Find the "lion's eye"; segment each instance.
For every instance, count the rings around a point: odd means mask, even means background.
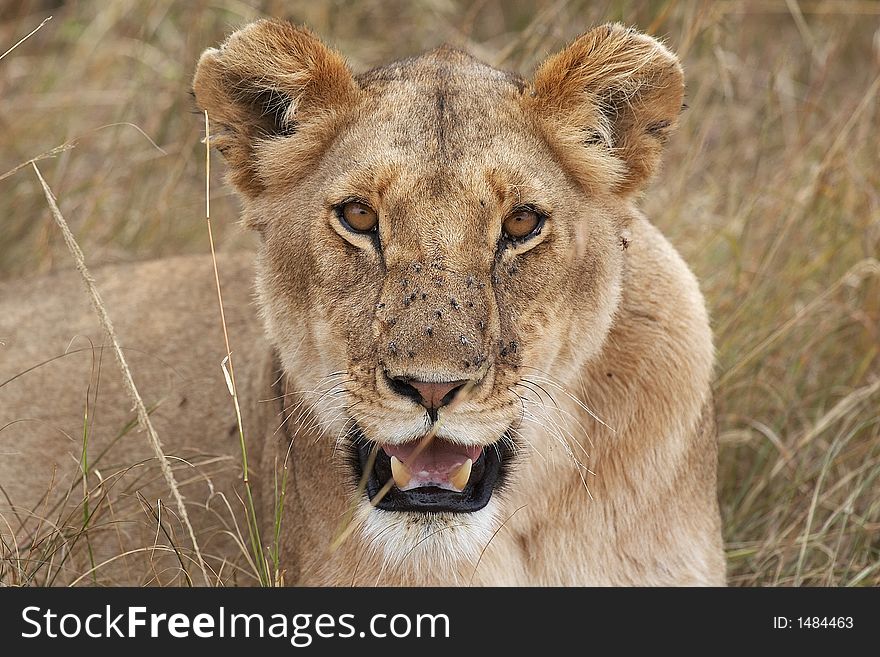
[[[356,201],[350,201],[341,205],[337,211],[343,223],[354,232],[363,233],[369,233],[375,231],[378,225],[378,213],[368,205],[364,203]]]
[[[543,216],[531,208],[517,208],[504,219],[502,226],[503,235],[508,239],[515,241],[519,241],[538,233],[543,223]]]

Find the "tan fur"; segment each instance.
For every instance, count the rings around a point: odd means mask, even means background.
[[[260,234],[256,289],[269,349],[246,305],[250,289],[240,259],[220,264],[233,313],[232,339],[246,383],[242,398],[266,545],[271,543],[276,477],[286,463],[288,483],[280,541],[285,583],[306,585],[535,584],[648,585],[723,584],[725,577],[715,485],[716,451],[710,380],[714,353],[705,306],[693,275],[664,237],[636,209],[633,202],[657,167],[663,142],[674,127],[682,104],[683,76],[676,57],[654,39],[617,25],[597,27],[542,64],[532,82],[489,67],[458,51],[444,48],[353,77],[342,59],[302,28],[261,20],[202,55],[194,82],[197,101],[224,130],[214,141],[227,158],[230,179],[242,194],[245,221]],[[214,473],[213,495],[234,497],[236,442],[230,434],[231,407],[218,370],[222,355],[207,261],[188,259],[132,267],[104,275],[110,312],[123,318],[123,339],[148,355],[135,371],[162,401],[160,429],[172,454],[197,449],[223,454],[226,474]],[[392,444],[419,438],[427,429],[424,410],[390,392],[382,370],[394,376],[475,382],[465,402],[441,411],[438,436],[451,441],[493,445],[509,427],[518,451],[509,480],[483,510],[468,514],[404,514],[371,509],[356,487],[346,455],[346,439],[355,422],[370,440]],[[19,456],[0,461],[0,481],[29,508],[38,508],[56,462],[71,476],[82,431],[83,373],[67,369],[53,376],[45,367],[0,387],[0,424],[30,415],[41,423],[20,423],[0,432],[0,446],[15,444]],[[76,296],[57,281],[6,286],[2,291],[0,382],[60,349],[74,333],[98,335],[85,314],[52,301]],[[520,204],[531,204],[550,215],[540,235],[520,245],[497,249],[503,216]],[[380,214],[379,243],[344,229],[332,208],[350,197],[368,201]],[[184,405],[157,384],[179,370],[199,405]],[[273,402],[273,348],[283,368],[284,425]],[[118,449],[117,464],[129,463],[147,448],[133,435]],[[228,516],[203,515],[199,529],[220,538]],[[126,416],[104,399],[99,408],[107,430]],[[197,475],[188,497],[196,507],[212,493]],[[235,553],[219,538],[212,565]],[[27,317],[8,308],[24,304],[44,309]],[[329,548],[351,518],[351,531],[336,549]],[[34,402],[51,389],[52,405]]]

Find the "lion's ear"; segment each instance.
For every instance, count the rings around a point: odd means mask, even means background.
[[[269,149],[276,138],[297,135],[299,163],[331,134],[334,121],[345,108],[353,105],[358,89],[345,59],[322,43],[309,30],[279,21],[259,20],[232,34],[220,48],[206,50],[199,60],[193,84],[197,107],[207,111],[212,129],[211,141],[226,157],[231,181],[244,195],[255,196],[265,188],[265,167],[260,167],[261,151]]]
[[[585,33],[562,51],[548,58],[535,73],[532,102],[550,140],[570,163],[575,173],[587,179],[611,179],[614,190],[624,195],[644,188],[659,163],[663,145],[675,127],[681,110],[684,91],[683,73],[677,57],[656,39],[618,24],[608,24]],[[596,149],[610,153],[618,162],[613,166],[604,165],[604,172],[590,171],[604,160]]]

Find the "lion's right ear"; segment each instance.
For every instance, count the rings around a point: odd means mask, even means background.
[[[197,107],[207,111],[212,129],[211,142],[227,159],[230,180],[243,194],[252,197],[264,190],[272,167],[272,146],[281,138],[297,135],[288,151],[286,177],[292,174],[289,168],[304,168],[334,133],[345,110],[354,104],[359,89],[343,57],[324,45],[309,30],[280,21],[259,20],[232,34],[220,48],[206,50],[199,60],[193,84]]]

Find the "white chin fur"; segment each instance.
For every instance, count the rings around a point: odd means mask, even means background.
[[[361,517],[365,517],[361,527],[364,545],[381,559],[383,571],[415,573],[433,579],[466,584],[476,568],[482,552],[491,539],[498,526],[497,500],[491,498],[485,508],[471,513],[442,513],[392,512],[371,508],[365,501],[361,506]],[[381,586],[384,572],[377,574],[376,584]]]

